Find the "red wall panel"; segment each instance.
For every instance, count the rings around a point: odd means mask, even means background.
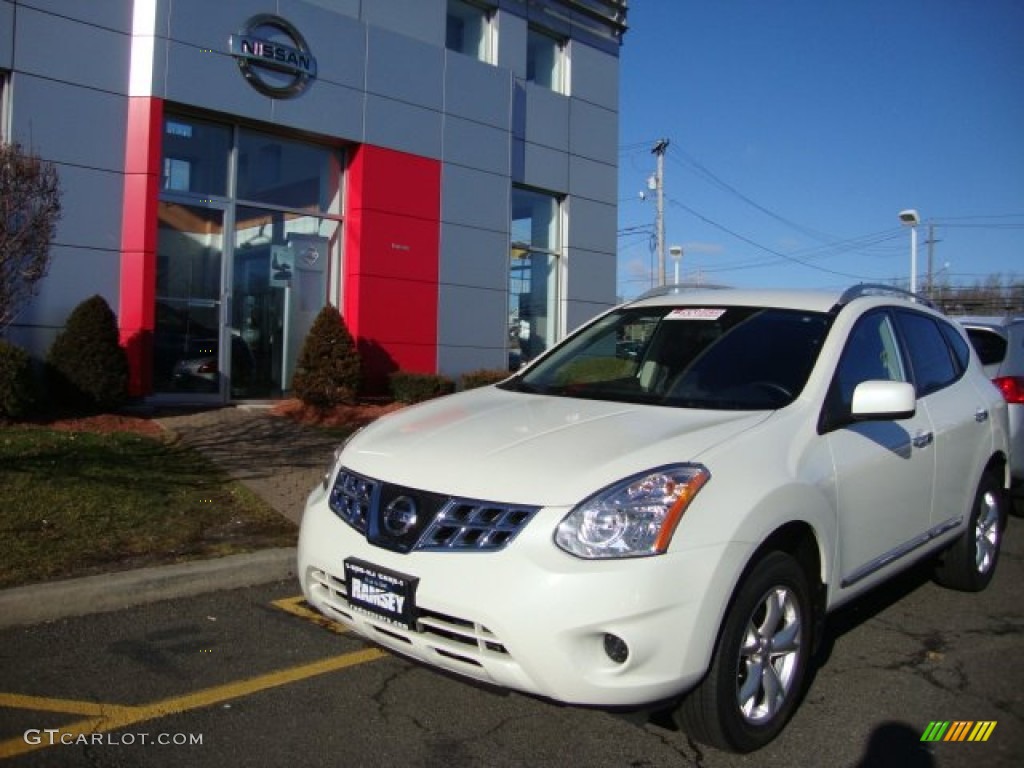
[[[364,145],[353,151],[347,177],[344,296],[343,311],[347,325],[363,351],[366,380],[371,389],[381,390],[386,384],[386,375],[395,370],[435,373],[437,362],[437,332],[440,226],[440,162],[395,151]]]
[[[130,368],[129,391],[134,397],[148,394],[151,388],[152,336],[154,325],[155,303],[157,212],[159,194],[163,108],[162,100],[149,97],[132,97],[129,101],[125,156],[124,194],[122,216],[119,321],[121,344],[126,347]]]

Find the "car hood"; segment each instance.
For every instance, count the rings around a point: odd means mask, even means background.
[[[341,462],[353,471],[382,481],[468,498],[546,506],[571,506],[598,490],[625,477],[668,463],[698,461],[703,452],[750,429],[772,413],[693,410],[520,393],[487,387],[408,408],[375,421],[348,442]]]

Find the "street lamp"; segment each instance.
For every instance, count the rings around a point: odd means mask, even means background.
[[[917,283],[917,235],[916,228],[920,221],[917,210],[913,209],[908,209],[899,212],[899,219],[904,226],[910,227],[911,231],[911,259],[910,282],[910,293],[916,293]]]
[[[680,280],[680,263],[683,253],[683,247],[678,245],[674,245],[669,248],[670,255],[674,262],[674,283],[678,285]]]

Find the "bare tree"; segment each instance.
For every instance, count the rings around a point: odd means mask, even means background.
[[[61,212],[61,196],[57,172],[52,164],[22,150],[21,146],[16,144],[0,144],[0,332],[12,322],[35,293],[37,283],[46,275],[49,264],[49,250]]]

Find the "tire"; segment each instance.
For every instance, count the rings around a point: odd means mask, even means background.
[[[942,586],[961,591],[976,592],[985,589],[991,581],[997,566],[1006,521],[1008,498],[1001,484],[992,473],[986,473],[980,481],[971,510],[967,528],[962,534],[940,557],[933,574],[934,580]]]
[[[708,674],[682,701],[674,714],[679,727],[697,741],[726,751],[749,752],[764,746],[778,735],[795,710],[802,695],[812,651],[813,608],[807,576],[793,556],[775,551],[755,563],[737,589],[724,620]]]

